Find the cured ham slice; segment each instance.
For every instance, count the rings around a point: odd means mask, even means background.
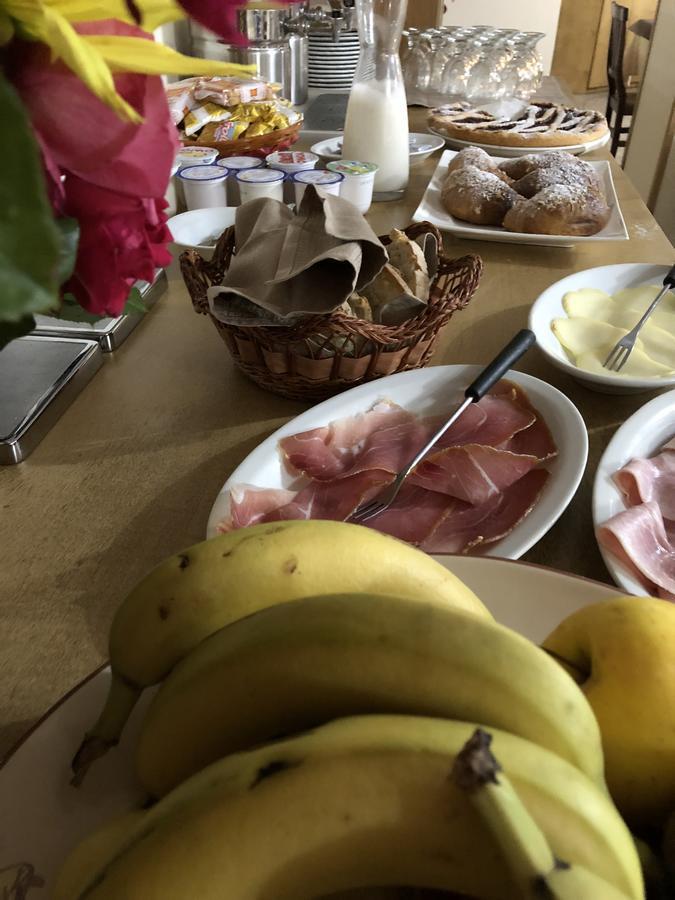
[[[446,417],[419,419],[391,403],[379,403],[367,413],[282,439],[280,447],[289,470],[316,480],[327,481],[369,469],[377,469],[394,473],[400,471],[443,423]],[[486,396],[478,403],[472,404],[441,438],[435,450],[469,443],[496,446],[510,439],[518,432],[528,428],[535,422],[536,414],[514,403],[511,396]]]
[[[420,544],[452,510],[464,508],[466,504],[442,494],[406,482],[392,505],[382,513],[366,522],[368,526],[413,544]]]
[[[521,478],[539,463],[536,456],[515,454],[511,452],[477,444],[467,444],[459,447],[451,447],[441,451],[429,454],[409,477],[411,483],[445,494],[474,505],[483,503]]]
[[[295,496],[295,492],[282,489],[265,489],[247,485],[237,485],[230,492],[230,513],[215,526],[218,533],[223,533],[262,522],[271,511],[289,503]]]
[[[387,484],[394,480],[391,474],[377,470],[369,470],[328,482],[314,481],[294,495],[290,502],[269,512],[262,521],[269,522],[293,519],[317,519],[345,521],[359,505],[371,499]]]
[[[666,532],[662,515],[656,502],[650,501],[627,509],[614,516],[597,529],[598,542],[622,562],[651,593],[656,588],[661,596],[670,600],[675,600],[675,550]]]
[[[663,517],[669,520],[675,520],[675,448],[665,449],[658,455],[650,459],[635,459],[613,475],[614,480],[625,496],[628,505],[633,506],[647,502],[655,502],[659,508]]]
[[[503,538],[529,513],[537,501],[549,477],[549,472],[535,468],[504,491],[493,496],[481,505],[473,506],[468,504],[450,509],[447,515],[430,535],[421,544],[422,549],[430,553],[465,553]]]
[[[417,419],[413,414],[392,403],[380,402],[366,412],[333,422],[328,425],[283,438],[280,442],[280,450],[287,468],[292,472],[327,481],[345,474],[351,467],[358,456],[362,454],[370,437],[374,434],[407,425],[417,425]]]
[[[501,380],[493,390],[497,397],[507,397],[522,410],[532,415],[532,424],[526,429],[518,430],[502,444],[495,445],[519,454],[533,454],[541,461],[549,460],[557,455],[557,447],[550,431],[544,419],[532,405],[525,391],[518,385],[507,380]]]

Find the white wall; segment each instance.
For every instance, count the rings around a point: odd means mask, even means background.
[[[645,202],[649,200],[663,149],[675,96],[675,65],[673,61],[675,42],[675,3],[671,0],[661,0],[658,10],[647,63],[644,73],[638,103],[625,156],[624,169],[637,188]],[[654,204],[653,212],[664,230],[672,229],[675,200],[673,194],[675,155],[669,147],[669,154],[660,192]]]
[[[538,47],[542,55],[545,74],[550,72],[561,4],[561,0],[445,0],[447,11],[444,16],[444,24],[477,25],[491,25],[496,27],[517,28],[521,30],[545,32],[546,37],[541,40]]]

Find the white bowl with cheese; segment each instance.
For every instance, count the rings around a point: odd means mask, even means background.
[[[635,325],[663,282],[670,266],[647,264],[617,264],[580,271],[559,280],[542,292],[531,308],[529,325],[536,336],[538,346],[553,365],[565,371],[588,388],[605,393],[631,393],[675,386],[675,291],[666,294],[644,328],[629,361],[620,374],[603,368],[602,363],[615,343]],[[565,339],[567,350],[562,344],[560,338]]]

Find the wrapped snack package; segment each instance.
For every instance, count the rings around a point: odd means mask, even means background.
[[[173,122],[177,125],[181,123],[188,112],[198,105],[194,95],[194,89],[199,80],[198,78],[190,78],[169,85],[166,89],[166,93],[168,105]]]
[[[191,136],[202,129],[205,124],[216,122],[220,122],[231,118],[231,114],[229,110],[213,102],[205,102],[191,110],[186,114],[184,122],[184,127],[186,136]]]
[[[202,78],[196,86],[195,95],[196,100],[212,100],[224,106],[231,106],[247,102],[272,99],[275,95],[274,89],[277,85],[271,85],[265,82],[252,80],[248,81],[241,79],[215,76],[210,78]]]

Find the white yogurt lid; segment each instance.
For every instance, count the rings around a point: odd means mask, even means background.
[[[258,168],[263,166],[263,160],[255,157],[239,156],[233,156],[235,157],[230,157],[219,159],[216,164],[224,168],[231,170],[240,170]]]
[[[341,173],[347,177],[354,176],[368,176],[374,174],[379,168],[376,164],[368,162],[352,160],[341,160],[337,161],[332,161],[327,164],[327,168],[332,171]]]
[[[344,180],[344,174],[326,170],[310,170],[299,172],[293,175],[294,181],[309,184],[333,184]]]
[[[228,173],[219,166],[215,165],[193,165],[181,169],[178,173],[178,177],[187,180],[212,181],[224,181],[227,177]]]
[[[200,164],[208,164],[216,160],[218,156],[218,150],[213,148],[201,147],[185,147],[176,154],[176,163],[181,166]]]
[[[236,172],[236,177],[239,181],[251,183],[271,183],[280,181],[284,179],[284,173],[277,170],[260,168],[248,169]]]

